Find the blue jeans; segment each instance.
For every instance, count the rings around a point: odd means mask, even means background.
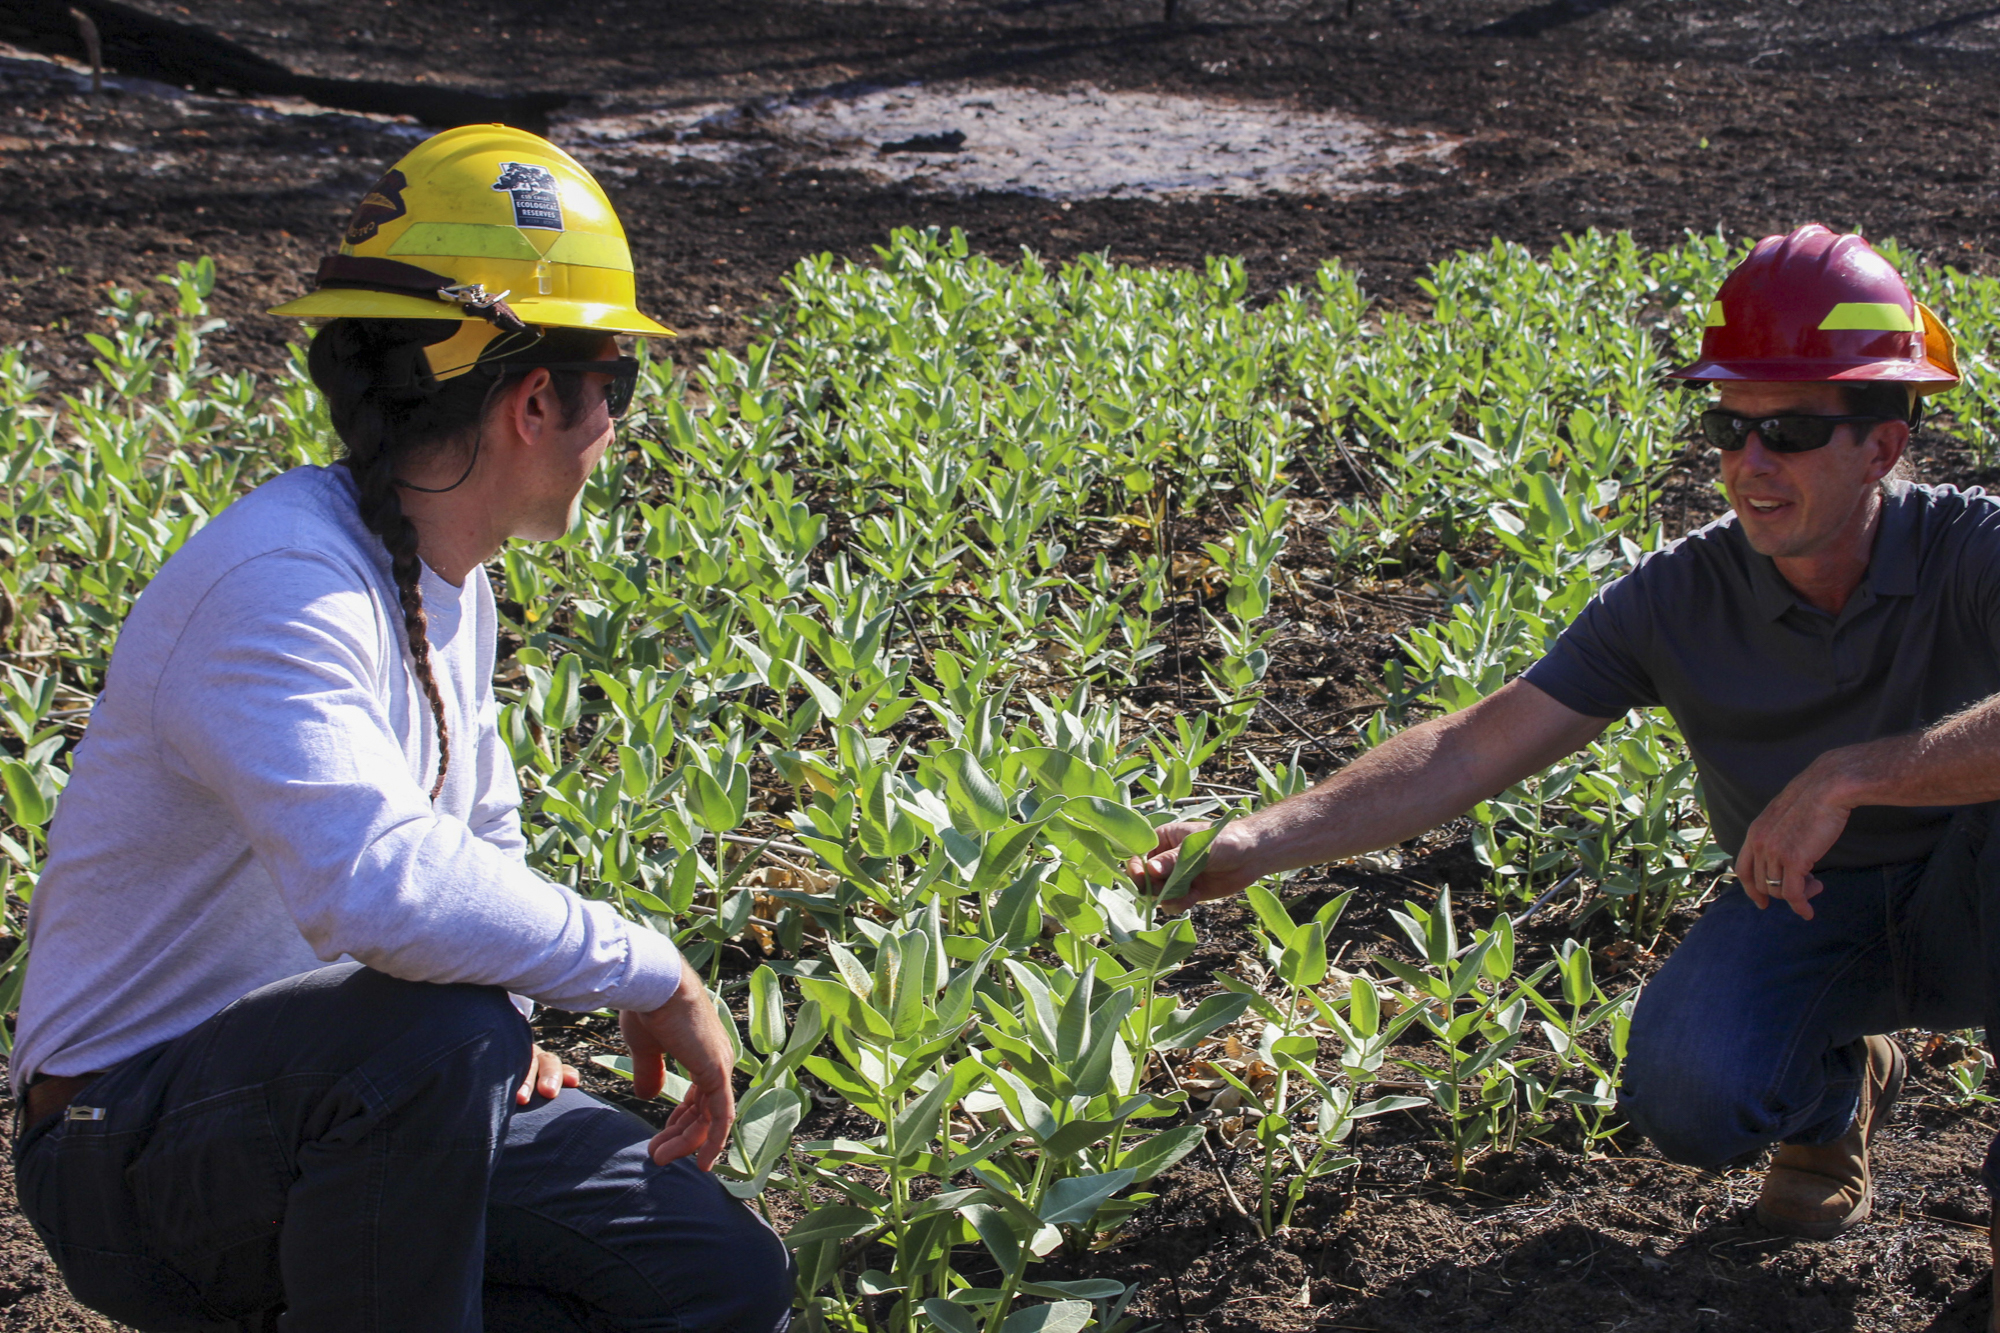
[[[1981,1026],[2000,1033],[1992,1014],[1994,955],[1984,941],[2000,941],[2000,838],[1987,838],[1991,806],[1960,811],[1926,861],[1820,873],[1826,890],[1812,900],[1814,920],[1802,920],[1780,901],[1761,912],[1735,884],[1707,910],[1641,994],[1633,1018],[1619,1109],[1674,1161],[1709,1168],[1777,1141],[1821,1145],[1846,1134],[1856,1116],[1863,1065],[1859,1038],[1913,1026],[1941,1030]],[[1989,1190],[2000,1184],[2000,1139],[1984,1170]]]
[[[55,1115],[25,1129],[15,1149],[20,1201],[78,1301],[148,1333],[273,1326],[284,1333],[692,1333],[697,1330],[781,1331],[789,1320],[789,1259],[777,1235],[712,1177],[682,1160],[662,1169],[647,1159],[648,1124],[576,1089],[518,1108],[513,1097],[529,1066],[530,1031],[504,993],[491,988],[406,982],[351,964],[291,977],[246,996],[187,1034],[129,1059],[80,1091],[70,1109],[103,1108],[100,1120]]]

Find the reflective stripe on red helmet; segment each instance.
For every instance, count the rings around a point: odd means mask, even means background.
[[[1954,347],[1941,322],[1915,301],[1900,274],[1859,235],[1840,235],[1813,223],[1786,235],[1765,237],[1729,276],[1707,310],[1700,357],[1692,364],[1670,372],[1670,377],[1689,380],[1901,382],[1922,394],[1944,390],[1959,382]]]

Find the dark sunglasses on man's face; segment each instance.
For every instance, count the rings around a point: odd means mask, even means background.
[[[1699,419],[1702,431],[1708,443],[1721,451],[1730,452],[1744,449],[1752,432],[1758,435],[1766,448],[1776,453],[1800,453],[1818,449],[1828,445],[1838,425],[1864,422],[1875,423],[1892,418],[1867,415],[1817,415],[1786,413],[1757,417],[1716,409],[1702,412]]]
[[[622,417],[628,408],[634,393],[639,370],[638,359],[627,356],[615,358],[567,362],[495,363],[489,372],[497,375],[523,373],[536,369],[609,375],[611,379],[603,394],[608,415],[614,420]]]

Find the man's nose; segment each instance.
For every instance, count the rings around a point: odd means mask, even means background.
[[[1746,437],[1746,442],[1742,452],[1742,466],[1749,471],[1761,475],[1775,471],[1778,466],[1778,455],[1767,447],[1759,431],[1753,430]]]

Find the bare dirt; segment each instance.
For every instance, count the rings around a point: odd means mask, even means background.
[[[536,0],[389,0],[335,7],[294,0],[147,0],[154,13],[203,24],[303,73],[575,96],[555,126],[691,107],[866,96],[913,81],[1069,93],[1081,87],[1359,117],[1385,134],[1458,140],[1453,152],[1379,166],[1366,192],[1098,198],[933,190],[779,151],[679,156],[606,141],[582,144],[628,224],[647,306],[683,333],[674,356],[742,345],[791,264],[820,251],[865,258],[894,225],[961,226],[977,250],[1190,265],[1219,252],[1244,256],[1257,296],[1306,279],[1329,256],[1357,268],[1368,291],[1416,304],[1424,265],[1498,236],[1540,248],[1581,227],[1630,228],[1644,244],[1670,244],[1688,229],[1758,235],[1814,219],[1897,238],[1933,259],[1986,270],[2000,260],[1994,197],[2000,174],[2000,9],[1962,0],[1355,0],[1182,0],[1179,24],[1160,23],[1161,5],[1083,0],[944,0],[907,6],[775,1],[754,6]],[[1667,1164],[1638,1140],[1589,1156],[1562,1133],[1482,1164],[1459,1191],[1427,1120],[1396,1114],[1362,1128],[1359,1172],[1313,1189],[1290,1232],[1260,1240],[1230,1204],[1221,1176],[1249,1188],[1242,1161],[1190,1159],[1116,1247],[1090,1257],[1086,1271],[1144,1284],[1134,1310],[1174,1333],[1238,1330],[1975,1330],[1985,1326],[1987,1201],[1974,1175],[1996,1116],[1952,1104],[1936,1063],[1921,1062],[1879,1145],[1877,1217],[1840,1240],[1816,1245],[1765,1235],[1748,1219],[1760,1163],[1705,1174]],[[232,327],[212,344],[224,367],[278,365],[298,327],[260,312],[297,292],[361,191],[423,131],[416,125],[113,82],[103,96],[84,95],[74,74],[33,59],[1,59],[0,343],[25,342],[63,388],[85,383],[104,284],[141,285],[179,259],[214,254],[223,277],[214,304]],[[1252,743],[1269,757],[1288,757],[1300,730],[1336,734],[1361,714],[1394,634],[1426,613],[1420,579],[1334,595],[1302,582],[1279,606],[1289,623]],[[1355,958],[1382,947],[1387,903],[1476,876],[1460,829],[1412,846],[1392,876],[1334,868],[1293,886],[1312,902],[1337,886],[1363,887],[1341,931]],[[110,1330],[70,1303],[0,1179],[0,1329]],[[1239,908],[1204,908],[1202,969],[1228,965],[1246,945]],[[1946,440],[1926,438],[1916,460],[1927,479],[1984,481]],[[1714,512],[1706,477],[1691,469],[1673,484],[1678,528]],[[602,1027],[550,1020],[545,1037],[579,1056],[606,1049]],[[1305,500],[1344,495],[1339,460],[1321,459]],[[776,143],[749,113],[717,133]],[[1535,926],[1544,944],[1571,927],[1560,909]],[[591,1085],[615,1092],[616,1079],[585,1063]],[[1632,981],[1658,962],[1628,959]]]

